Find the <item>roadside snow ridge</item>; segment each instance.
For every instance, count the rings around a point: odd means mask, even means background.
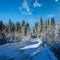
[[[42,45],[42,42],[39,38],[38,43],[38,44],[29,45],[22,48],[20,49],[26,49],[33,48],[37,48],[41,43]]]

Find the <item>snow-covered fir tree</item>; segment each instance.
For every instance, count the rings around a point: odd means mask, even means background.
[[[16,24],[15,30],[20,33],[21,33],[21,25],[18,21]]]
[[[55,28],[56,28],[55,31],[55,35],[56,37],[60,37],[60,21],[59,21]]]

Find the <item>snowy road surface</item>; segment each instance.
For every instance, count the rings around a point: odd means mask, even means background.
[[[20,49],[26,49],[33,48],[37,48],[41,43],[42,45],[42,41],[37,40],[40,41],[36,44],[29,45],[22,48]]]
[[[3,45],[0,46],[0,60],[57,60],[53,53],[47,48],[46,48],[41,45],[42,41],[38,39],[39,40],[36,39],[34,40],[30,39],[32,40],[28,40],[24,42],[19,43],[21,42],[17,43],[14,43]]]

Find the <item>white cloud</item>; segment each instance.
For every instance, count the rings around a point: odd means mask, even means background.
[[[41,7],[43,5],[37,2],[39,1],[36,0],[35,1],[33,5],[35,7]]]
[[[31,5],[32,0],[28,1],[27,0],[23,0],[22,4],[19,8],[20,12],[23,14],[28,15],[32,15],[32,11],[33,7],[37,8],[35,7],[41,7],[43,5],[39,3],[38,4],[38,0],[34,0],[36,1],[32,4],[34,5]],[[31,6],[33,6],[32,8],[31,10]]]
[[[30,10],[30,8],[28,2],[25,0],[24,0],[21,7],[18,8],[21,10],[23,10],[22,14],[31,15],[32,13]]]
[[[22,13],[23,14],[28,15],[24,10]]]
[[[54,1],[58,2],[58,0],[56,0]]]
[[[31,12],[27,13],[26,11],[23,11],[22,14],[29,15],[33,14]]]
[[[25,10],[26,9],[27,12],[31,11],[30,10],[28,4],[27,0],[26,2],[25,0],[22,4],[22,6]]]
[[[33,13],[29,12],[29,16],[30,15]]]
[[[50,14],[51,15],[47,15],[47,17],[54,17],[54,15]]]

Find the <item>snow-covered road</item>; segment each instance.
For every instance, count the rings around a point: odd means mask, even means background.
[[[3,45],[0,46],[0,60],[10,60],[8,59],[13,60],[57,60],[54,55],[49,49],[44,47],[40,44],[42,44],[42,41],[40,39],[36,39],[32,40],[33,39],[29,40],[28,40],[24,42],[15,43],[13,44],[14,43]]]
[[[41,43],[42,45],[42,41],[40,39],[37,41],[40,41],[36,44],[34,44],[26,46],[20,49],[26,49],[33,48],[37,48]]]

